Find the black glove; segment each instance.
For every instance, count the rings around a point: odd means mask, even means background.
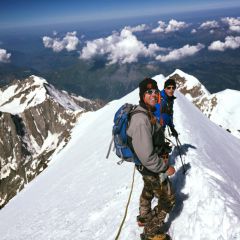
[[[169,128],[171,129],[172,137],[173,135],[176,139],[178,137],[178,133],[175,129],[174,127]]]

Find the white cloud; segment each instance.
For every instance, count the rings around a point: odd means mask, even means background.
[[[97,55],[106,55],[109,62],[109,64],[120,63],[128,63],[137,62],[139,56],[148,57],[152,57],[156,56],[156,51],[163,51],[167,49],[163,48],[160,48],[157,44],[153,43],[146,46],[133,35],[131,31],[125,28],[119,33],[115,32],[111,35],[105,38],[101,38],[91,41],[87,41],[86,46],[82,50],[80,54],[80,59],[90,59]]]
[[[158,60],[162,62],[172,61],[181,59],[185,57],[194,55],[195,54],[205,47],[203,44],[198,43],[197,45],[193,46],[191,46],[188,44],[179,49],[175,49],[170,52],[166,55],[165,56],[161,55],[158,55],[156,58],[156,60]]]
[[[151,31],[153,32],[151,33],[155,33],[164,32],[166,33],[178,31],[181,29],[183,29],[189,26],[189,25],[184,22],[180,21],[177,21],[173,19],[171,19],[167,25],[165,22],[161,21],[158,22],[159,26]]]
[[[0,47],[0,62],[1,62],[5,63],[10,62],[11,53],[6,53],[8,52],[4,49],[1,49]]]
[[[170,20],[168,25],[165,31],[168,33],[168,32],[172,32],[179,31],[181,29],[188,27],[188,26],[189,25],[184,22],[179,21],[179,22],[173,19],[171,20]]]
[[[196,29],[192,29],[191,33],[194,34],[198,31]]]
[[[127,26],[124,28],[132,32],[139,32],[144,31],[150,29],[148,28],[150,27],[145,24],[140,24],[142,25],[138,25],[134,27]]]
[[[59,52],[63,50],[64,49],[64,45],[60,39],[56,38],[54,39],[50,37],[46,36],[44,36],[43,39],[43,43],[46,48],[52,48],[54,52]]]
[[[214,41],[208,48],[209,50],[216,51],[224,51],[229,48],[232,49],[236,49],[240,47],[240,38],[239,36],[235,37],[231,36],[228,36],[225,38],[225,42],[222,42],[218,40],[219,41]]]
[[[236,32],[240,32],[240,17],[236,18],[232,17],[228,17],[220,19],[223,21],[221,22],[223,22],[229,26],[229,30]]]
[[[52,48],[54,52],[59,52],[65,49],[68,51],[72,51],[76,50],[77,46],[79,42],[79,40],[77,36],[76,37],[77,32],[75,31],[73,32],[68,32],[64,38],[62,39],[57,38],[53,38],[46,36],[43,37],[43,43],[46,48]]]
[[[205,29],[218,28],[219,26],[218,22],[214,20],[212,21],[207,21],[201,24],[199,28],[200,29]]]
[[[231,26],[228,28],[232,31],[236,32],[240,32],[240,26]]]
[[[166,23],[162,21],[158,21],[159,26],[151,31],[154,33],[165,32],[166,27],[167,27]]]
[[[63,39],[63,40],[66,44],[66,47],[67,51],[71,51],[76,50],[76,48],[79,42],[79,40],[76,36],[77,32],[75,31],[73,32],[68,32],[66,36]]]

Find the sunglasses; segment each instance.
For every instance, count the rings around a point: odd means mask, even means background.
[[[173,86],[169,86],[165,88],[170,90],[171,89],[175,90],[176,88]]]
[[[155,89],[150,89],[145,92],[146,93],[150,95],[153,94],[158,94],[159,92],[159,90]]]
[[[164,160],[168,160],[169,154],[162,154],[161,156]]]

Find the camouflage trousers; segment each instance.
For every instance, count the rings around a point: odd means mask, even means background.
[[[170,212],[175,204],[175,197],[170,180],[168,179],[162,183],[160,183],[159,176],[143,176],[144,185],[142,193],[140,197],[140,206],[139,211],[141,217],[146,219],[146,224],[144,228],[144,234],[154,234],[158,233],[159,229],[163,224],[167,214]],[[157,205],[152,209],[151,204],[154,197],[158,199]]]

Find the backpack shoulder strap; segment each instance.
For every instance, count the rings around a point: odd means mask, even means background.
[[[158,97],[158,103],[160,104],[162,99],[161,92],[159,92]]]
[[[164,122],[163,123],[162,112],[162,108],[163,106],[162,105],[164,101],[162,101],[162,96],[160,91],[159,93],[158,99],[158,103],[160,106],[160,125],[163,126]]]
[[[148,117],[148,113],[144,111],[140,110],[136,110],[131,112],[130,113],[130,118],[134,115],[138,113],[143,113],[147,115]]]
[[[140,113],[142,113],[146,115],[147,115],[148,119],[149,117],[148,113],[142,110],[136,110],[134,111],[133,111],[129,113],[128,125],[129,127],[129,124],[133,115]]]

